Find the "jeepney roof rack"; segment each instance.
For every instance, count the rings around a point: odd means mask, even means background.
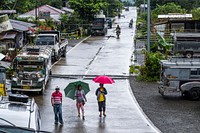
[[[168,61],[173,62],[200,62],[200,58],[198,57],[194,58],[196,57],[190,58],[176,57],[174,56],[170,58],[169,57]]]
[[[176,68],[198,68],[196,67],[200,68],[200,58],[180,58],[172,57],[174,58],[170,58],[167,60],[161,60],[161,62],[160,62],[163,66],[167,67]]]
[[[12,103],[13,104],[21,104],[25,106],[29,106],[31,108],[29,109],[31,112],[34,111],[34,106],[35,102],[34,98],[31,98],[26,95],[22,94],[10,94],[7,96],[1,96],[0,100],[0,104]]]

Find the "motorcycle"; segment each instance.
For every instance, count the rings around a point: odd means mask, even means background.
[[[132,28],[133,25],[134,24],[130,22],[129,24],[129,28]]]

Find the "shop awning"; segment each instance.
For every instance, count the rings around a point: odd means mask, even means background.
[[[7,32],[3,33],[3,35],[0,35],[0,40],[9,39],[15,39],[15,38],[17,34],[16,32]]]

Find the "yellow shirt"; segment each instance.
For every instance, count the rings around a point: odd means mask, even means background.
[[[101,102],[105,100],[104,95],[103,93],[100,93],[99,98],[99,102]],[[100,88],[100,91],[103,91],[103,88]]]

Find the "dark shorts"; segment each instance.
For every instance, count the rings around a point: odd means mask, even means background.
[[[105,112],[106,106],[106,102],[104,101],[100,102],[98,102],[99,111],[101,112],[101,111]]]

